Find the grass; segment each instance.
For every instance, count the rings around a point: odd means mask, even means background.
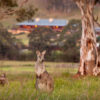
[[[16,36],[16,40],[17,39],[23,43],[25,45],[29,45],[29,40],[28,35],[23,33],[23,34],[14,35],[15,38]]]
[[[77,67],[74,67],[79,65],[72,63],[74,64],[68,63],[55,63],[49,62],[45,63],[47,67],[48,72],[51,74],[54,80],[54,89],[53,93],[49,94],[45,93],[40,93],[36,91],[34,84],[35,84],[35,80],[34,67],[35,63],[33,62],[28,62],[10,61],[0,61],[0,71],[1,73],[6,72],[9,81],[9,85],[5,85],[4,87],[0,86],[0,100],[100,100],[100,92],[99,94],[100,88],[100,78],[98,77],[85,77],[81,79],[75,79],[71,76],[74,75],[77,71]]]

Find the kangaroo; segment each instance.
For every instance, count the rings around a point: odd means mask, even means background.
[[[41,91],[48,92],[52,92],[54,87],[53,79],[51,77],[47,71],[46,71],[44,63],[44,56],[46,52],[46,50],[41,53],[39,52],[41,51],[36,51],[37,57],[37,61],[35,67],[36,79],[36,83],[35,86],[36,84],[36,89]]]
[[[7,82],[8,83],[6,76],[6,74],[4,72],[0,77],[0,84],[4,86]]]

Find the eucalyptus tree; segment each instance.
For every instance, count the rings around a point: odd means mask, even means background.
[[[94,16],[94,13],[93,13],[95,5],[98,3],[100,3],[100,0],[74,0],[79,8],[81,12],[82,18],[81,17],[82,21],[82,34],[81,41],[80,56],[80,64],[78,72],[79,75],[95,75],[95,76],[99,74],[100,71],[98,63],[98,53],[96,45],[96,37],[95,32],[94,23],[97,23],[99,25],[97,22],[97,20]]]

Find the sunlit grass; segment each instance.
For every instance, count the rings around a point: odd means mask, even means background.
[[[9,81],[9,85],[6,84],[4,87],[0,86],[0,100],[100,100],[100,78],[98,77],[85,77],[80,79],[76,79],[72,77],[77,71],[77,64],[65,63],[55,63],[49,62],[45,63],[47,67],[46,67],[49,72],[52,76],[54,80],[54,89],[53,93],[49,94],[45,93],[41,93],[37,91],[36,92],[35,85],[35,79],[34,68],[35,62],[27,62],[9,61],[0,61],[0,71],[1,73],[4,72],[7,74],[7,77]]]
[[[21,41],[24,45],[28,45],[29,44],[29,40],[28,35],[23,33],[23,34],[14,35],[16,38],[17,39]]]

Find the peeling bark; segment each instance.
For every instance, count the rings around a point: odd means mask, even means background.
[[[93,1],[89,0],[83,0],[85,1],[80,0],[75,2],[77,3],[77,4],[81,11],[82,17],[82,34],[81,41],[80,56],[80,66],[78,72],[81,75],[97,75],[99,70],[98,69],[98,54],[96,46],[96,37],[94,27],[94,20],[93,15],[94,1],[92,0]]]

